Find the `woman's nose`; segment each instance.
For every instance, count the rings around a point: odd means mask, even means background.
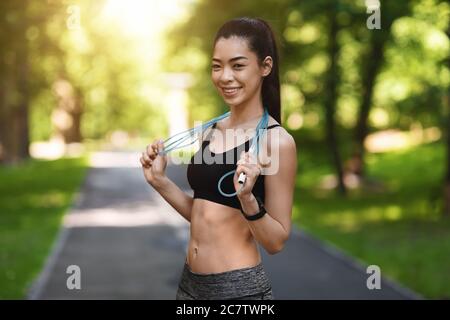
[[[232,70],[228,68],[224,68],[222,73],[220,77],[220,80],[224,82],[229,82],[229,80],[233,80],[233,74]]]

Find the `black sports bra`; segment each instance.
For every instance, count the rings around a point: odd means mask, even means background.
[[[242,209],[240,203],[236,195],[231,197],[226,197],[221,194],[218,189],[218,183],[223,175],[231,171],[236,170],[238,158],[242,151],[248,152],[252,138],[234,148],[222,153],[214,153],[209,150],[209,138],[212,132],[212,129],[207,138],[203,140],[201,148],[192,156],[187,169],[187,178],[190,185],[194,192],[193,198],[200,198],[238,209]],[[252,191],[254,195],[259,197],[264,202],[265,196],[264,175],[259,175],[256,181]],[[224,178],[221,184],[221,190],[227,194],[236,193],[233,183],[233,178],[234,174],[230,174]],[[269,129],[280,126],[278,123],[267,127]],[[212,127],[214,129],[216,126],[216,122]]]

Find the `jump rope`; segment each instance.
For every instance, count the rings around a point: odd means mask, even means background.
[[[202,132],[213,125],[217,122],[229,116],[231,112],[228,112],[210,120],[203,124],[181,132],[174,135],[164,140],[164,149],[158,153],[161,155],[165,155],[174,150],[183,148],[193,144],[198,140],[198,134]],[[268,109],[264,107],[264,112],[256,128],[256,135],[251,139],[252,141],[249,152],[254,154],[257,158],[259,151],[259,141],[266,134],[269,117]],[[228,176],[235,173],[237,170],[232,170],[221,177],[218,182],[217,187],[221,195],[225,197],[232,197],[238,194],[244,186],[246,179],[246,175],[243,171],[239,176],[238,181],[240,185],[239,190],[233,193],[224,193],[221,187],[222,180]],[[193,141],[183,145],[187,141],[195,136],[197,137]]]

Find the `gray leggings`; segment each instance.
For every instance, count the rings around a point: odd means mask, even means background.
[[[253,300],[269,300],[273,299],[271,284],[267,276],[261,263],[256,266],[233,270],[219,273],[203,274],[195,273],[190,269],[189,265],[185,262],[176,296],[176,300],[224,300],[228,299]]]

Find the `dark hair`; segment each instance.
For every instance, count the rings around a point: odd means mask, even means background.
[[[281,109],[280,92],[279,69],[279,60],[276,41],[273,31],[269,24],[265,21],[259,18],[239,17],[226,22],[218,31],[214,40],[214,46],[219,39],[223,38],[227,39],[232,36],[240,37],[246,39],[250,50],[256,53],[260,66],[266,56],[272,56],[273,64],[270,74],[264,78],[262,86],[262,94],[263,106],[267,108],[270,115],[281,124]]]

